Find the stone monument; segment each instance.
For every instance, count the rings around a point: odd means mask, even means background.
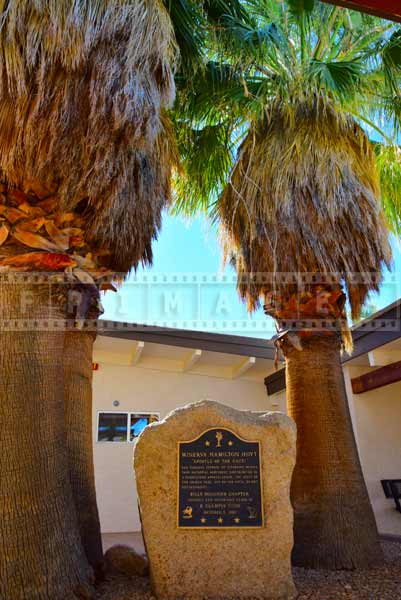
[[[261,414],[248,411],[239,411],[213,401],[202,401],[174,411],[163,420],[146,427],[135,443],[134,462],[144,539],[148,555],[153,592],[158,599],[191,600],[230,598],[288,599],[295,597],[295,588],[292,580],[290,559],[293,542],[293,515],[289,496],[292,471],[295,463],[296,429],[294,422],[282,413]]]

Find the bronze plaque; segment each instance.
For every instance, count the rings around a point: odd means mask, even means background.
[[[257,528],[263,526],[263,510],[260,447],[260,442],[244,440],[228,429],[214,428],[206,431],[193,441],[178,442],[178,528]]]

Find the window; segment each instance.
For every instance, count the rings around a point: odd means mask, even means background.
[[[98,442],[124,442],[127,438],[127,413],[99,413],[98,430]]]
[[[97,442],[133,442],[147,425],[155,421],[159,421],[159,414],[155,413],[137,413],[115,412],[98,412],[98,429]]]
[[[139,435],[146,426],[151,423],[159,420],[159,415],[154,414],[132,413],[130,415],[130,442],[134,441],[135,438],[139,436]]]

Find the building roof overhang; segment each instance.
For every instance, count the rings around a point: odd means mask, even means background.
[[[98,333],[102,336],[120,339],[133,340],[186,348],[196,348],[215,352],[275,360],[275,347],[273,341],[269,339],[257,338],[189,330],[159,327],[133,323],[104,320],[100,320],[98,326]],[[351,356],[344,354],[342,361],[346,363],[360,356],[401,338],[401,298],[392,304],[372,315],[352,328],[352,334],[354,345],[354,350]]]
[[[381,347],[391,345],[401,339],[401,299],[400,299],[369,317],[352,328],[353,346],[353,352],[351,356],[346,353],[342,355],[342,364],[357,362],[359,358],[365,355],[369,355]],[[269,375],[265,379],[265,384],[269,395],[282,391],[286,388],[285,375],[285,367],[278,371]]]
[[[359,323],[352,328],[352,333],[354,349],[352,355],[344,354],[341,362],[346,363],[385,345],[401,338],[401,299],[398,300]]]
[[[115,338],[141,341],[145,342],[185,348],[197,348],[214,352],[274,360],[275,348],[272,340],[240,336],[179,329],[158,327],[132,323],[100,320],[98,326],[98,335]]]

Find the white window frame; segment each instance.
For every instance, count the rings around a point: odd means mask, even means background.
[[[133,444],[134,440],[130,441],[130,435],[131,415],[146,416],[153,415],[157,416],[157,418],[160,422],[160,412],[156,411],[135,411],[113,410],[97,410],[96,437],[96,443],[101,444]],[[127,415],[127,424],[126,439],[125,441],[99,440],[99,423],[101,414],[114,414]]]

